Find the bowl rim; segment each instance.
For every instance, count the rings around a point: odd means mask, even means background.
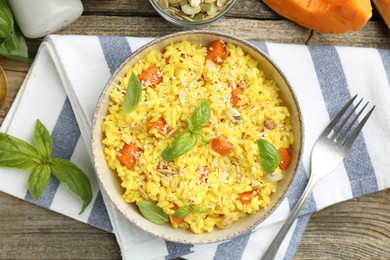
[[[232,0],[223,10],[213,17],[209,19],[200,21],[192,21],[192,22],[175,18],[176,17],[172,16],[162,9],[160,5],[156,2],[158,0],[149,0],[149,1],[153,7],[159,14],[159,15],[167,21],[173,24],[181,26],[192,26],[203,25],[211,23],[223,17],[234,5],[237,1],[238,0]]]
[[[226,241],[251,231],[269,217],[280,205],[285,199],[294,182],[296,181],[302,158],[304,147],[304,124],[302,116],[302,111],[294,90],[291,84],[286,76],[273,60],[262,50],[253,44],[246,40],[227,33],[224,33],[211,30],[187,30],[166,35],[155,39],[145,44],[136,50],[127,58],[121,64],[112,74],[110,78],[107,82],[99,97],[94,113],[92,125],[91,143],[92,145],[93,165],[98,178],[98,181],[109,199],[110,203],[114,204],[116,209],[130,222],[142,230],[157,237],[177,243],[188,244],[206,244]],[[237,232],[233,233],[221,238],[212,238],[194,242],[192,241],[187,241],[172,237],[170,234],[159,234],[151,231],[140,223],[137,222],[124,211],[115,201],[112,194],[107,188],[105,184],[102,180],[102,172],[99,171],[99,164],[97,160],[97,149],[101,149],[99,147],[95,147],[96,139],[95,141],[94,129],[97,127],[101,128],[101,125],[97,125],[98,117],[101,105],[107,93],[106,93],[112,82],[127,63],[146,49],[158,43],[171,38],[188,35],[193,35],[195,34],[203,34],[215,36],[219,36],[233,40],[245,45],[255,51],[260,53],[274,68],[284,80],[288,88],[293,100],[293,103],[297,112],[297,117],[300,129],[299,134],[299,149],[297,152],[297,161],[294,169],[290,171],[294,174],[293,175],[290,181],[286,186],[278,201],[260,218],[251,225]],[[97,141],[101,146],[101,139]],[[199,234],[192,234],[195,236],[199,236]]]

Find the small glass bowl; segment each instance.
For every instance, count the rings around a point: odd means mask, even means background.
[[[225,15],[234,5],[236,2],[236,0],[230,0],[225,6],[225,7],[216,14],[210,18],[203,20],[187,20],[181,19],[172,15],[168,13],[162,8],[158,2],[158,0],[150,0],[151,4],[154,8],[164,19],[173,24],[181,26],[190,26],[203,25],[211,23],[219,19]]]
[[[0,108],[1,108],[5,101],[6,96],[7,94],[8,84],[7,79],[5,73],[1,67],[0,68]]]

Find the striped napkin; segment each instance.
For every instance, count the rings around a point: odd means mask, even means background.
[[[170,259],[178,257],[189,259],[260,259],[288,215],[290,210],[304,189],[310,169],[310,152],[316,139],[333,116],[351,96],[358,94],[377,106],[372,116],[346,157],[343,164],[316,186],[306,206],[290,231],[277,255],[277,259],[293,259],[306,226],[312,213],[338,202],[378,191],[390,187],[390,161],[387,157],[390,152],[390,116],[387,109],[390,98],[390,50],[365,48],[321,46],[310,46],[256,42],[252,42],[270,56],[285,73],[297,95],[302,110],[305,127],[305,148],[298,175],[287,197],[276,211],[263,223],[250,232],[226,242],[204,245],[180,244],[162,240],[142,231],[130,223],[113,207],[99,188],[91,162],[90,131],[95,105],[103,88],[113,72],[130,53],[152,39],[144,38],[99,36],[65,36],[51,35],[44,39],[33,64],[0,130],[31,142],[36,119],[40,119],[52,134],[54,156],[69,159],[80,167],[91,179],[94,198],[83,214],[78,214],[82,203],[60,183],[52,178],[40,200],[34,200],[27,191],[26,185],[28,174],[19,170],[0,168],[0,190],[43,207],[53,210],[107,231],[115,233],[124,259]]]

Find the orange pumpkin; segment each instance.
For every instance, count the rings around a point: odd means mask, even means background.
[[[262,0],[266,4],[280,15],[297,23],[310,29],[321,32],[330,33],[342,33],[360,30],[372,16],[372,8],[370,0]],[[388,0],[383,0],[384,2],[388,2]]]
[[[373,2],[377,9],[379,13],[382,17],[389,28],[390,30],[390,0],[373,0]]]

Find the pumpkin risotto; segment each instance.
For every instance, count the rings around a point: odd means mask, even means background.
[[[173,227],[187,229],[195,233],[210,232],[216,227],[223,229],[245,215],[254,213],[270,204],[270,194],[275,191],[277,182],[283,178],[284,170],[291,160],[288,149],[294,142],[289,112],[278,96],[278,87],[273,81],[266,79],[256,60],[244,52],[240,47],[218,40],[205,47],[185,41],[169,45],[162,51],[151,51],[132,67],[120,81],[110,94],[111,104],[102,126],[104,150],[108,166],[117,173],[124,189],[123,198],[127,203],[136,203],[145,217],[156,223],[170,222]],[[135,106],[133,111],[124,112],[124,103],[129,95]],[[148,215],[152,210],[161,221],[157,221]],[[137,82],[140,90],[135,92]],[[139,96],[138,101],[134,101],[135,95]],[[129,93],[131,87],[133,92]]]

